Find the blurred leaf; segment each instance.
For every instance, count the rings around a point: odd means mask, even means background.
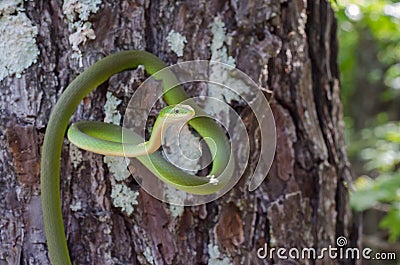
[[[385,76],[385,84],[389,87],[393,88],[394,89],[400,89],[400,62],[399,64],[395,64],[393,65],[386,71]]]
[[[391,210],[381,222],[381,227],[389,230],[391,239],[400,238],[400,175],[399,171],[400,163],[400,123],[391,121],[400,118],[400,109],[398,105],[400,101],[400,2],[393,0],[339,0],[332,2],[338,21],[339,55],[339,61],[341,84],[341,92],[346,125],[346,132],[345,139],[348,144],[347,151],[352,164],[355,165],[360,175],[365,175],[355,182],[356,191],[351,193],[350,197],[351,205],[358,210],[365,210],[371,207],[382,204],[388,205]],[[366,175],[375,176],[373,178],[367,177]],[[367,93],[362,95],[358,93]]]
[[[358,211],[362,211],[374,206],[379,203],[397,201],[399,200],[400,188],[400,174],[394,177],[390,176],[381,176],[374,180],[370,179],[369,177],[365,176],[358,178],[355,184],[356,191],[351,193],[350,200],[351,206]],[[397,224],[400,226],[400,223]]]
[[[400,132],[391,131],[387,133],[386,138],[388,141],[395,142],[400,144]]]
[[[367,51],[359,49],[365,41],[359,34],[363,32],[369,32],[378,48],[376,58],[381,64],[381,66],[374,68],[374,64],[370,66],[371,70],[363,74],[368,83],[373,84],[382,85],[382,89],[386,91],[379,97],[380,101],[389,104],[397,97],[400,97],[400,92],[396,94],[388,89],[400,88],[400,78],[398,74],[397,69],[392,67],[400,62],[400,4],[395,1],[385,0],[339,0],[332,4],[335,9],[339,24],[338,30],[339,44],[339,62],[341,73],[342,93],[345,115],[347,115],[350,108],[351,101],[355,88],[358,84],[355,82],[358,71],[357,58]]]
[[[380,227],[388,229],[390,233],[389,240],[393,242],[400,238],[400,211],[399,207],[393,207],[388,213],[382,220],[380,223]]]
[[[359,139],[361,147],[358,151],[360,159],[365,162],[364,167],[366,171],[376,170],[379,172],[390,172],[395,169],[396,165],[400,163],[400,123],[389,122],[383,125],[364,129],[361,134],[361,139]]]

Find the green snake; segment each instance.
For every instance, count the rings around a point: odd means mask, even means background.
[[[131,155],[135,157],[156,176],[163,181],[177,188],[190,193],[203,195],[212,194],[224,188],[234,171],[233,157],[228,139],[225,133],[213,119],[206,117],[206,113],[189,97],[181,86],[175,86],[178,82],[174,74],[169,71],[160,71],[168,66],[157,57],[148,52],[132,50],[115,53],[100,60],[91,66],[73,80],[60,97],[52,111],[46,130],[42,151],[41,168],[41,193],[44,224],[50,259],[54,265],[71,264],[65,234],[62,216],[60,193],[60,159],[64,137],[69,121],[82,99],[111,76],[117,73],[143,65],[147,73],[162,83],[164,93],[163,98],[170,106],[162,110],[157,120],[149,141],[145,142],[140,136],[130,132],[126,142],[122,143],[122,133],[124,129],[119,126],[95,122],[80,122],[71,126],[68,135],[71,141],[83,148],[101,154],[124,156]],[[194,176],[186,173],[164,160],[160,154],[154,151],[159,147],[161,133],[166,129],[162,126],[176,118],[176,122],[184,122],[192,117],[195,112],[196,116],[189,121],[190,126],[200,134],[207,144],[214,158],[209,176],[218,181],[211,182],[210,178]]]

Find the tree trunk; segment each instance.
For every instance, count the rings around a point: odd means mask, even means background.
[[[336,20],[327,0],[176,1],[76,1],[37,1],[5,1],[0,4],[0,103],[1,112],[0,146],[3,151],[0,156],[0,264],[49,264],[41,211],[39,172],[41,146],[51,109],[68,84],[81,72],[100,58],[120,50],[134,49],[150,51],[169,64],[196,59],[210,59],[233,63],[255,81],[268,97],[276,121],[277,147],[273,164],[267,178],[257,190],[249,192],[244,179],[222,198],[200,206],[184,207],[168,205],[150,196],[132,178],[120,179],[121,172],[116,172],[102,156],[76,149],[65,139],[61,163],[61,181],[63,214],[70,254],[74,264],[355,264],[355,260],[335,259],[283,259],[276,254],[265,258],[257,256],[261,247],[321,248],[336,245],[336,238],[343,235],[348,241],[347,246],[356,247],[359,235],[356,220],[349,208],[347,182],[351,178],[345,151],[337,55]],[[142,69],[137,69],[117,75],[86,97],[72,119],[120,120],[119,114],[140,82],[145,79]],[[258,155],[259,130],[250,110],[240,102],[232,102],[244,121],[251,139],[252,152],[246,175],[255,168]],[[207,93],[195,87],[189,94]]]

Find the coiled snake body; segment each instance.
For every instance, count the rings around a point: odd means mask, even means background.
[[[60,196],[60,159],[64,135],[71,117],[82,99],[90,92],[114,74],[143,65],[148,73],[158,80],[162,81],[164,93],[163,98],[170,106],[162,110],[159,116],[159,122],[160,130],[152,130],[162,132],[162,124],[168,123],[179,115],[177,121],[182,122],[191,118],[195,114],[206,114],[189,97],[181,86],[173,87],[176,83],[176,78],[172,72],[165,71],[159,72],[167,66],[157,57],[147,52],[134,50],[115,53],[97,62],[82,73],[69,85],[59,99],[51,113],[47,127],[42,151],[41,168],[41,190],[42,206],[45,230],[51,263],[55,265],[71,264],[67,246],[62,216]],[[211,194],[223,188],[231,176],[233,171],[232,154],[230,148],[229,141],[224,132],[211,118],[203,117],[197,117],[190,120],[189,124],[204,138],[214,158],[210,175],[219,181],[210,184],[210,178],[193,176],[182,171],[166,161],[159,154],[153,153],[159,147],[160,139],[156,134],[151,136],[149,142],[138,144],[144,141],[132,134],[132,144],[127,147],[123,145],[121,136],[122,128],[118,126],[93,122],[81,122],[72,126],[68,133],[70,140],[81,147],[101,154],[134,156],[159,178],[165,182],[177,188],[193,194]],[[185,100],[185,105],[178,104]]]

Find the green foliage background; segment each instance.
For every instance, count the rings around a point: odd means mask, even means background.
[[[400,91],[400,1],[378,0],[339,0],[336,2],[332,1],[332,5],[336,10],[338,21],[339,53],[339,61],[341,73],[342,95],[346,127],[346,137],[349,157],[353,166],[353,172],[357,179],[355,183],[356,191],[351,194],[351,203],[354,208],[361,211],[373,208],[383,210],[384,216],[380,222],[380,227],[388,232],[387,239],[392,242],[400,238]]]

